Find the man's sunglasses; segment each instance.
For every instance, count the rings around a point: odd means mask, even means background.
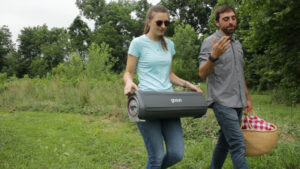
[[[163,22],[164,24],[167,28],[170,24],[170,21],[168,20],[163,21],[161,20],[157,20],[156,22],[157,26],[160,26],[158,27],[162,26]]]

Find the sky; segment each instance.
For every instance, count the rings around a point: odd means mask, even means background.
[[[47,25],[49,29],[54,27],[65,28],[69,27],[75,18],[80,12],[75,3],[77,0],[0,0],[0,27],[7,25],[9,29],[12,34],[12,39],[15,44],[20,31],[25,27],[41,26],[45,24]],[[90,28],[93,28],[93,21],[83,18],[85,22],[87,22]],[[148,0],[149,3],[153,4],[157,4],[160,0]]]

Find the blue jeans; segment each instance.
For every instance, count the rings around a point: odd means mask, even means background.
[[[242,118],[243,110],[242,108],[232,108],[221,105],[217,103],[213,103],[212,107],[217,120],[221,128],[219,132],[219,136],[213,155],[210,167],[210,169],[221,169],[228,153],[228,151],[230,152],[233,165],[235,169],[248,169],[248,165],[246,160],[245,145],[242,130],[241,132],[240,126]]]
[[[182,160],[184,153],[184,145],[182,129],[180,119],[168,119],[166,120],[146,120],[146,122],[138,122],[137,125],[139,129],[144,140],[145,145],[148,153],[148,160],[147,164],[146,169],[163,169],[169,167]],[[165,154],[164,147],[164,140],[166,147],[166,152]]]

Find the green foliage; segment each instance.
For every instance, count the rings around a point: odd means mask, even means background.
[[[76,4],[78,8],[82,11],[84,16],[85,16],[89,19],[95,19],[93,20],[102,19],[102,17],[101,13],[103,9],[104,9],[106,5],[105,0],[76,0]]]
[[[20,66],[19,59],[20,61],[19,54],[15,51],[11,51],[11,52],[7,54],[4,58],[4,64],[2,68],[2,72],[8,73],[6,74],[9,76],[11,76],[18,75],[18,71]]]
[[[134,20],[131,21],[132,23],[130,27],[129,26],[131,36],[132,36],[136,37],[142,35],[144,31],[144,26],[145,22],[146,14],[151,5],[152,4],[149,4],[147,0],[142,0],[135,2],[133,6],[134,6],[133,9],[132,14],[135,14]],[[168,33],[170,29],[170,26],[169,26],[166,33],[168,37],[169,34]]]
[[[123,42],[126,40],[126,35],[123,35],[118,32],[119,31],[115,29],[114,26],[109,23],[105,23],[100,29],[96,29],[93,34],[93,39],[92,37],[93,42],[94,42],[100,46],[103,42],[107,44],[112,48],[111,55],[111,59],[117,61],[115,65],[114,66],[114,70],[117,71],[124,69],[126,56],[127,52],[127,48],[124,48]],[[130,45],[125,45],[128,46]]]
[[[175,33],[172,39],[175,45],[176,54],[174,55],[172,69],[175,74],[185,79],[192,81],[197,81],[199,80],[198,71],[198,61],[199,45],[196,43],[198,42],[197,38],[197,34],[191,26],[187,24],[179,24],[181,25],[177,25],[175,29]]]
[[[13,43],[11,39],[11,32],[10,32],[8,27],[4,25],[5,26],[0,27],[0,72],[5,72],[1,69],[3,69],[3,67],[9,65],[6,62],[5,58],[9,53],[14,51],[14,47]]]
[[[0,73],[0,93],[4,90],[6,89],[8,83],[6,82],[8,81],[7,74],[5,73]]]
[[[150,8],[151,4],[149,4],[147,0],[139,0],[141,1],[137,1],[136,4],[134,12],[136,13],[136,20],[141,21],[140,23],[144,22],[146,15],[148,9]],[[142,29],[144,25],[145,24],[142,24]]]
[[[300,55],[299,48],[300,44],[299,40],[300,36],[297,30],[300,30],[300,25],[298,21],[300,17],[298,10],[300,6],[300,1],[294,1],[281,0],[271,1],[262,1],[257,0],[253,1],[243,1],[243,2],[239,11],[241,18],[241,23],[245,28],[248,25],[244,22],[249,22],[248,27],[249,27],[248,31],[239,31],[244,41],[243,44],[246,51],[246,63],[247,79],[250,79],[250,86],[255,86],[260,90],[273,89],[280,90],[281,95],[276,95],[277,99],[281,99],[281,101],[291,104],[294,102],[300,102],[300,66]]]
[[[63,80],[69,81],[73,84],[76,85],[79,79],[83,74],[85,70],[86,64],[86,63],[82,58],[79,53],[72,53],[70,57],[70,60],[60,64],[52,70],[53,74],[54,75],[62,79]]]
[[[87,73],[86,73],[88,77],[93,78],[97,78],[95,79],[102,77],[102,76],[110,74],[111,69],[115,63],[117,61],[113,58],[111,58],[111,48],[108,47],[110,46],[104,43],[103,43],[99,46],[94,43],[93,43],[89,49],[88,56],[87,68],[86,69]]]
[[[65,57],[69,54],[69,45],[68,38],[69,38],[66,30],[58,28],[52,28],[49,36],[51,36],[51,38],[54,38],[53,42],[47,42],[46,44],[42,44],[41,47],[41,56],[39,59],[43,61],[47,67],[46,71],[43,73],[45,74],[50,71],[60,63],[62,63],[63,62]]]
[[[103,42],[109,45],[112,49],[111,54],[112,60],[116,60],[113,70],[117,72],[121,72],[125,67],[127,52],[130,42],[134,36],[142,35],[142,20],[136,20],[131,16],[132,12],[147,6],[147,4],[143,3],[139,3],[127,1],[117,1],[119,2],[112,1],[107,4],[103,1],[93,0],[77,0],[76,3],[79,8],[87,18],[92,18],[95,22],[95,29],[92,36],[92,41],[99,45]],[[139,17],[143,16],[143,12],[139,13]]]
[[[67,61],[58,65],[57,67],[52,70],[53,75],[61,80],[65,82],[71,82],[71,84],[76,85],[84,78],[88,77],[90,79],[112,79],[116,76],[111,72],[111,70],[116,61],[111,59],[111,48],[107,44],[103,43],[99,47],[96,43],[92,43],[87,52],[86,61],[81,57],[79,53],[72,53],[70,59]]]
[[[74,20],[73,22],[68,29],[68,34],[70,35],[71,45],[72,50],[80,53],[81,57],[85,59],[86,55],[85,55],[88,48],[88,46],[91,42],[90,41],[90,37],[91,31],[86,23],[82,20],[80,16],[77,16]]]
[[[161,4],[165,6],[169,9],[170,15],[181,23],[185,23],[191,25],[197,33],[201,33],[203,34],[208,33],[209,29],[208,28],[208,19],[211,11],[211,7],[215,6],[217,2],[217,0],[186,0],[182,1],[176,0],[161,0]]]
[[[47,69],[47,66],[45,62],[43,60],[39,59],[36,59],[32,60],[32,61],[29,67],[30,72],[29,73],[29,74],[34,76],[37,77],[43,77],[45,71],[46,73]]]
[[[30,27],[24,28],[19,36],[19,43],[20,41],[18,52],[20,55],[20,67],[18,71],[18,76],[21,77],[27,74],[31,77],[40,76],[44,76],[48,72],[49,72],[60,63],[61,63],[68,53],[69,49],[68,35],[66,30],[62,28],[53,28],[49,31],[47,25],[42,25],[44,26]],[[43,64],[41,69],[38,64]],[[37,73],[36,70],[40,70]]]

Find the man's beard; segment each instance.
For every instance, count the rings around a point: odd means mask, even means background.
[[[221,28],[224,33],[228,36],[231,36],[234,32],[236,28],[236,26],[231,25],[229,26],[234,28],[230,30],[229,31],[228,27],[223,27]]]

